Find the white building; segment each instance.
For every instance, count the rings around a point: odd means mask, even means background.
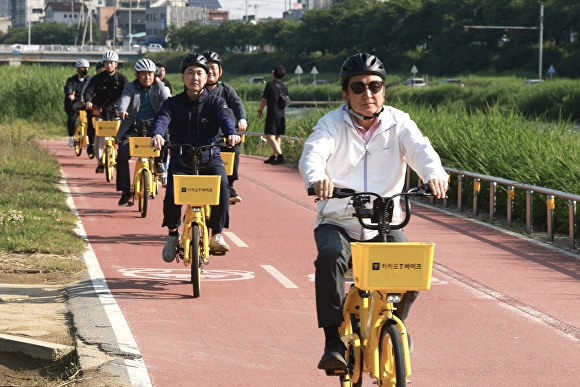
[[[44,22],[53,22],[64,23],[70,27],[86,21],[88,16],[88,8],[85,4],[78,2],[48,2],[44,10]]]

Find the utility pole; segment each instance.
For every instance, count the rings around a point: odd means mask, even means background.
[[[31,11],[32,5],[30,1],[31,0],[28,0],[26,9],[28,16],[28,45],[31,45],[31,19],[32,13]]]
[[[129,48],[133,47],[132,46],[132,0],[130,0],[129,5]]]
[[[539,54],[538,75],[538,79],[542,80],[542,66],[543,36],[543,30],[544,8],[542,4],[540,7],[540,18],[538,27],[532,27],[510,26],[463,26],[465,30],[472,29],[492,29],[515,30],[539,30]]]

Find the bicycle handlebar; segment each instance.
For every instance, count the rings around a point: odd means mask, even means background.
[[[196,147],[190,144],[186,143],[172,143],[166,142],[162,148],[179,148],[179,152],[178,161],[181,166],[185,168],[192,168],[194,174],[197,174],[199,168],[203,168],[210,164],[213,158],[214,147],[221,145],[226,139],[222,137],[220,142],[214,142],[210,144]],[[183,159],[183,149],[188,147],[189,151],[189,155],[190,163],[186,163]],[[203,153],[205,150],[209,150],[209,158],[207,163],[202,163],[203,157]]]
[[[382,239],[386,241],[386,234],[393,230],[402,229],[409,223],[411,215],[410,197],[433,197],[428,184],[424,183],[418,187],[413,188],[405,192],[398,193],[389,197],[385,197],[373,192],[357,192],[351,189],[334,187],[333,192],[333,196],[328,199],[334,199],[351,198],[350,203],[356,211],[352,216],[357,218],[362,227],[367,229],[379,231]],[[394,206],[393,198],[402,197],[405,199],[405,216],[401,223],[397,224],[391,224]],[[310,187],[308,190],[308,196],[316,196],[314,188]],[[372,208],[367,208],[366,205],[372,202]],[[370,223],[364,222],[363,219],[370,219]],[[316,201],[321,200],[317,198]]]

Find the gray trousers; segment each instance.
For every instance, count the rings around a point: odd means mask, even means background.
[[[315,264],[315,289],[318,323],[319,327],[340,326],[343,321],[343,304],[345,297],[345,274],[348,269],[351,256],[350,242],[355,242],[341,227],[330,224],[321,224],[314,231],[318,254]],[[404,294],[402,301],[398,303],[395,315],[405,321],[412,304],[420,292],[411,291]],[[389,242],[406,242],[407,238],[401,230],[393,230],[387,236]],[[377,242],[378,238],[368,241]]]

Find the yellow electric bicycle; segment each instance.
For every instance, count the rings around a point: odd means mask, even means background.
[[[193,288],[193,298],[199,297],[201,292],[201,279],[202,267],[209,264],[209,255],[225,255],[225,252],[217,252],[211,251],[209,246],[210,238],[208,224],[211,210],[211,206],[219,204],[221,175],[199,175],[199,170],[207,165],[203,163],[203,153],[209,154],[209,163],[213,158],[214,149],[219,143],[197,147],[187,144],[167,144],[163,147],[172,148],[179,148],[179,164],[186,168],[191,168],[192,174],[188,175],[174,174],[174,198],[175,204],[187,206],[184,215],[180,241],[176,261],[182,260],[185,266],[191,266],[191,281]],[[189,162],[183,161],[183,149],[188,149]]]
[[[154,158],[160,156],[160,151],[156,151],[150,147],[151,139],[151,126],[152,120],[143,120],[136,118],[134,121],[134,127],[139,136],[129,137],[129,147],[130,155],[137,157],[131,191],[131,195],[133,198],[132,206],[136,200],[138,203],[138,208],[142,218],[146,217],[148,208],[148,202],[150,198],[154,199],[159,190],[159,182],[153,172]]]
[[[344,369],[326,370],[326,374],[339,376],[342,387],[361,386],[363,376],[366,372],[380,387],[405,387],[411,372],[411,366],[408,334],[404,324],[395,314],[396,305],[407,291],[429,290],[433,261],[434,244],[413,242],[387,242],[387,234],[392,230],[401,229],[408,224],[411,214],[410,197],[431,197],[427,184],[405,192],[389,197],[382,197],[376,193],[368,192],[357,193],[348,189],[334,188],[333,198],[351,198],[346,211],[354,210],[353,214],[364,228],[378,231],[381,242],[356,242],[351,244],[354,283],[349,290],[343,304],[343,322],[339,330],[346,348],[345,357],[348,366]],[[404,220],[399,224],[391,224],[394,202],[398,197],[405,201]],[[314,196],[314,191],[311,187],[309,194]]]
[[[101,108],[93,108],[93,125],[95,129],[95,135],[105,137],[105,141],[101,159],[101,164],[104,166],[106,182],[110,182],[114,180],[114,175],[115,171],[117,150],[116,147],[116,136],[120,126],[121,122],[116,116],[117,106],[108,106]]]
[[[77,157],[82,154],[82,149],[86,147],[89,143],[88,132],[88,127],[87,112],[83,109],[78,110],[79,116],[79,122],[76,128],[75,132],[73,136],[74,144],[74,150]],[[94,152],[92,153],[87,152],[88,157],[92,160],[95,156]]]

